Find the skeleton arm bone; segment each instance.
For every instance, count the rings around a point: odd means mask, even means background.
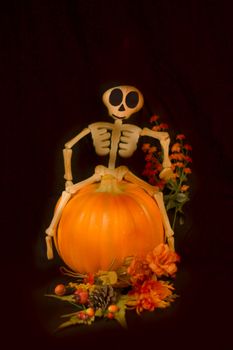
[[[65,144],[65,148],[63,150],[64,163],[65,173],[64,177],[66,181],[66,187],[72,185],[72,179],[73,179],[72,175],[71,164],[72,150],[71,148],[84,137],[90,133],[91,132],[89,128],[86,128],[81,131],[81,132],[68,142]]]
[[[159,140],[163,151],[164,156],[162,165],[163,167],[163,169],[160,174],[160,178],[164,178],[166,180],[172,177],[173,173],[171,169],[171,162],[169,158],[169,150],[170,138],[168,133],[166,132],[164,132],[154,131],[148,128],[143,128],[143,129],[140,135],[143,136],[147,136],[155,138]]]

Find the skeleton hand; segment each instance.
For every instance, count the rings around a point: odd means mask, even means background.
[[[167,181],[173,177],[174,175],[174,174],[171,168],[169,167],[167,167],[165,168],[161,171],[159,175],[160,179],[162,179],[166,181]]]

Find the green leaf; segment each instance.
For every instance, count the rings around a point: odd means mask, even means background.
[[[86,320],[83,320],[78,317],[75,315],[71,317],[68,321],[64,322],[63,323],[59,325],[58,330],[60,330],[66,328],[70,326],[73,326],[79,324],[91,325],[94,321],[95,320],[95,316],[91,317]]]
[[[95,311],[95,316],[98,317],[102,317],[104,313],[102,309],[100,308]]]
[[[50,297],[61,300],[62,301],[64,301],[68,302],[73,305],[77,307],[78,308],[81,306],[77,304],[76,304],[74,300],[74,296],[72,294],[70,295],[58,296],[54,294],[47,294],[44,296]]]
[[[167,204],[166,207],[167,210],[169,210],[176,207],[177,205],[175,201],[171,199],[170,199]]]
[[[75,316],[74,316],[70,318],[71,319],[59,325],[58,330],[60,330],[68,327],[71,326],[78,324],[83,324],[84,322],[84,321]]]
[[[70,295],[59,296],[54,294],[47,294],[44,296],[55,298],[63,301],[74,302],[74,296],[72,294]]]
[[[186,194],[185,193],[181,193],[181,192],[177,194],[176,199],[177,202],[182,203],[186,202],[187,200],[188,199]]]
[[[127,328],[126,315],[126,305],[129,298],[127,297],[129,296],[121,296],[121,297],[117,303],[116,305],[117,305],[119,309],[115,314],[115,318],[120,324],[123,328]]]

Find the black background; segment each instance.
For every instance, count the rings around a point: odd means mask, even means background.
[[[4,157],[2,161],[3,180],[2,185],[2,205],[3,211],[2,240],[2,321],[6,327],[3,332],[8,342],[29,347],[72,348],[80,346],[87,348],[119,348],[157,346],[180,348],[204,348],[208,346],[231,350],[232,278],[232,158],[232,15],[230,1],[100,1],[72,1],[49,1],[7,2],[1,8],[1,114]],[[51,331],[59,306],[44,300],[43,294],[59,279],[59,259],[48,263],[45,256],[44,231],[51,219],[54,205],[64,186],[62,152],[63,144],[92,122],[109,119],[101,101],[101,94],[106,88],[120,84],[136,85],[145,96],[145,106],[142,112],[130,121],[140,126],[148,126],[151,114],[156,113],[178,133],[184,133],[193,150],[192,200],[187,206],[187,217],[185,226],[177,234],[177,248],[183,259],[177,279],[177,288],[182,297],[173,308],[156,314],[143,316],[143,322],[137,317],[129,316],[129,329],[126,333],[117,327],[105,323],[86,330],[71,330],[55,336]],[[75,153],[76,161],[77,181],[87,177],[100,161],[93,152],[91,141],[88,137],[79,144],[79,151]],[[131,168],[140,176],[143,166],[143,156],[139,151],[129,162]]]

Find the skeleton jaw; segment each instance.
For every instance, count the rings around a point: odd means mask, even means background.
[[[111,116],[115,119],[121,119],[119,120],[127,119],[127,116],[118,116],[114,114],[111,114]]]

